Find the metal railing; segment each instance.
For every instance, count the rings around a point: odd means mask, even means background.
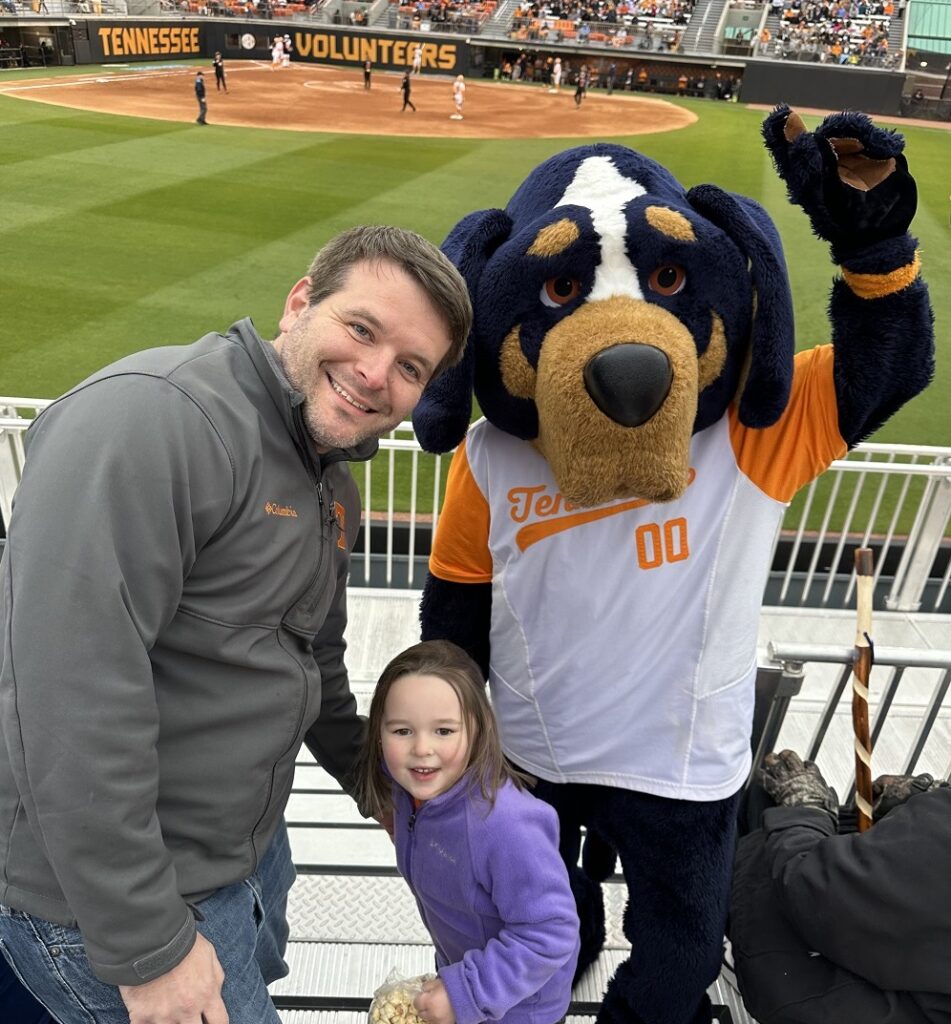
[[[906,697],[906,707],[912,710],[913,736],[890,735],[888,759],[876,767],[876,773],[913,774],[920,770],[922,758],[930,742],[929,757],[933,774],[951,781],[951,763],[947,738],[934,731],[940,715],[945,725],[951,711],[947,697],[951,684],[951,650],[942,650],[876,646],[870,687],[871,732],[873,755],[883,738],[890,712],[898,708],[900,689]],[[773,642],[768,645],[769,665],[761,666],[757,679],[757,712],[760,719],[754,723],[754,769],[766,753],[776,749],[789,710],[803,710],[806,702],[796,699],[801,693],[808,665],[815,675],[820,666],[840,666],[829,683],[825,697],[819,703],[810,740],[799,750],[804,758],[814,761],[829,749],[828,737],[835,718],[851,723],[850,696],[845,693],[852,674],[853,648],[844,646]],[[851,756],[851,744],[838,744],[847,762]],[[846,800],[854,794],[854,780],[846,789]],[[909,670],[918,670],[918,678],[910,680]],[[917,691],[909,696],[908,689]]]
[[[877,606],[897,611],[951,612],[951,447],[866,444],[857,447],[799,494],[788,510],[774,545],[771,576],[764,599],[769,606],[849,608],[854,585],[851,551],[856,546],[871,546],[875,553]],[[446,474],[443,457],[423,453],[407,421],[382,440],[378,457],[353,469],[363,500],[363,522],[352,562],[352,584],[417,589],[423,586],[432,537],[438,521]],[[50,402],[38,399],[0,398],[0,517],[8,521],[14,491],[24,464],[23,435],[36,413]]]

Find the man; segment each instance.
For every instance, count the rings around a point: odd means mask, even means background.
[[[364,61],[363,68],[363,75],[364,89],[368,91],[371,87],[372,63],[369,59]]]
[[[459,120],[463,120],[463,109],[465,97],[465,91],[466,87],[463,74],[458,74],[453,83],[453,95],[454,113],[450,115],[450,119]]]
[[[472,319],[464,280],[438,250],[414,233],[373,226],[346,232],[326,245],[288,295],[274,345],[262,342],[248,319],[190,345],[141,351],[97,373],[43,412],[27,434],[28,454],[9,527],[0,592],[0,945],[30,989],[59,1020],[117,1024],[278,1024],[265,985],[284,974],[285,900],[294,875],[282,819],[301,742],[346,789],[363,732],[343,664],[347,569],[359,524],[359,497],[345,461],[372,457],[378,438],[408,416],[428,382],[459,359]]]
[[[206,118],[207,113],[206,90],[202,70],[197,70],[194,85],[195,93],[199,108],[199,115],[195,122],[204,125],[207,123]]]
[[[574,98],[575,106],[579,108],[585,97],[588,84],[588,69],[586,64],[582,64],[578,76]]]
[[[222,91],[228,92],[224,63],[220,51],[216,51],[213,60],[213,66],[216,82],[216,91]]]
[[[788,750],[767,756],[761,782],[771,805],[762,814],[761,827],[741,839],[737,853],[729,929],[738,983],[747,1007],[760,1024],[938,1024],[951,1020],[951,979],[947,970],[951,931],[951,787],[928,776],[882,776],[874,782],[874,828],[859,834],[816,766]],[[757,803],[755,788],[749,805]],[[759,825],[758,812],[750,824]]]
[[[416,108],[411,99],[411,87],[410,70],[405,70],[402,75],[400,88],[402,93],[403,101],[401,109],[401,114],[409,106],[413,112],[416,112]]]
[[[551,87],[549,91],[557,93],[560,87],[562,76],[562,63],[560,57],[556,57],[553,66],[551,82]]]

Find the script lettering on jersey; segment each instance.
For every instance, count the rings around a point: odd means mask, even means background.
[[[606,506],[580,510],[569,502],[558,492],[553,493],[544,485],[511,488],[508,493],[509,513],[514,522],[526,524],[517,531],[516,542],[521,551],[540,541],[568,530],[650,505],[647,499],[633,499]],[[653,532],[640,527],[637,539],[638,562],[641,568],[653,568],[665,562],[685,560],[689,554],[686,536],[686,519],[677,519],[674,526],[658,527],[661,547],[656,549],[662,552],[659,556],[649,547],[654,538]],[[687,487],[696,479],[696,469],[690,468],[688,476]],[[671,553],[674,557],[665,557],[664,551]]]
[[[508,494],[510,505],[510,515],[514,522],[520,523],[525,522],[531,517],[542,517],[554,515],[561,511],[571,512],[577,507],[566,501],[560,493],[551,494],[543,484],[533,487],[520,487],[511,489]]]

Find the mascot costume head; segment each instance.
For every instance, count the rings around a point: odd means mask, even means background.
[[[605,936],[600,884],[619,856],[630,891],[623,923],[633,954],[619,966],[604,998],[598,1024],[708,1024],[707,988],[718,974],[732,858],[737,793],[749,772],[756,626],[773,538],[792,494],[928,384],[933,368],[932,316],[909,225],[917,200],[898,136],[875,127],[864,114],[833,114],[813,132],[783,106],[768,117],[763,132],[778,172],[841,268],[829,305],[832,344],[795,354],[792,303],[779,233],[760,204],[707,183],[686,190],[659,164],[623,146],[596,143],[562,152],[532,171],[505,208],[470,213],[452,231],[443,248],[467,280],[475,319],[464,358],[426,389],[413,418],[423,448],[441,453],[456,447],[422,603],[423,638],[450,638],[471,652],[487,672],[507,756],[538,779],[536,794],[556,806],[561,821],[561,845],[582,921],[581,974],[597,957]],[[469,428],[473,395],[485,418]]]
[[[771,220],[757,203],[707,184],[686,192],[663,166],[622,146],[601,144],[571,150],[549,159],[529,176],[505,209],[473,213],[455,228],[443,247],[468,281],[477,318],[465,360],[427,391],[413,420],[423,447],[441,452],[454,448],[467,432],[473,391],[485,416],[500,429],[533,443],[550,464],[567,501],[588,507],[631,494],[659,502],[677,498],[687,484],[689,438],[721,417],[739,390],[741,419],[750,426],[764,427],[778,419],[789,393],[793,348],[792,306],[780,241]]]

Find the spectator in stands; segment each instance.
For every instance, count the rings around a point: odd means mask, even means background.
[[[393,809],[397,864],[417,901],[436,950],[437,979],[424,983],[413,1004],[421,1019],[432,1024],[483,1020],[522,1024],[550,1024],[565,1019],[579,950],[578,918],[568,876],[558,850],[558,820],[552,808],[528,793],[524,776],[507,765],[480,667],[460,648],[444,639],[419,643],[396,656],[383,671],[372,698],[361,765],[360,801],[364,812],[381,817]]]
[[[951,931],[951,787],[928,776],[881,776],[873,785],[875,826],[864,834],[855,832],[854,809],[842,808],[816,766],[788,750],[766,758],[761,782],[771,806],[758,815],[764,798],[753,788],[746,825],[757,829],[739,840],[729,927],[737,978],[746,1006],[760,1024],[829,1024],[837,1021],[870,1024],[943,1024],[951,1018],[951,974],[947,971]]]
[[[371,458],[379,438],[410,414],[427,383],[460,357],[472,322],[466,283],[441,252],[410,231],[378,227],[352,229],[327,243],[288,295],[274,344],[261,340],[248,318],[193,344],[139,352],[94,375],[39,415],[27,435],[28,452],[0,568],[0,855],[2,952],[56,1020],[280,1024],[265,985],[287,973],[285,902],[294,874],[283,816],[299,748],[306,741],[319,763],[349,791],[364,732],[343,661],[349,555],[360,525],[359,497],[346,461]]]

